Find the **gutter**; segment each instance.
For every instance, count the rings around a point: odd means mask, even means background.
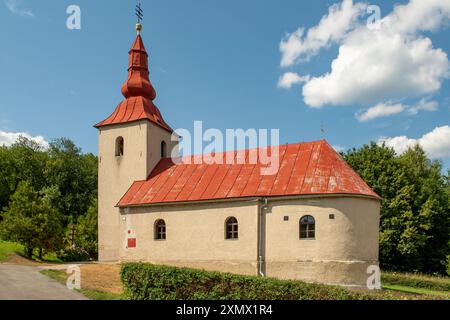
[[[262,277],[265,277],[264,270],[265,259],[264,258],[264,242],[263,244],[264,239],[263,235],[265,235],[265,229],[263,224],[265,220],[264,210],[268,208],[268,199],[266,198],[261,198],[264,202],[263,204],[259,206],[258,219],[258,275]]]

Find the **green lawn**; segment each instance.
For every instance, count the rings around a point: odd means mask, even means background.
[[[450,300],[450,292],[438,291],[421,288],[416,288],[407,286],[399,285],[383,285],[383,289],[394,291],[424,295],[430,295],[449,298]]]
[[[7,260],[11,254],[19,254],[19,255],[23,254],[23,246],[19,244],[8,242],[1,240],[0,241],[0,262],[3,262]]]
[[[12,254],[16,254],[24,257],[24,248],[21,244],[0,240],[0,262],[6,262]],[[57,263],[63,262],[59,258],[58,260],[56,253],[48,253],[43,256],[42,262]],[[40,261],[38,258],[38,253],[36,249],[33,256],[33,260]]]
[[[76,290],[78,291],[88,298],[94,300],[122,300],[122,295],[112,293],[95,290],[91,289],[83,288],[80,290]],[[67,273],[63,270],[43,270],[39,272],[59,282],[60,283],[65,285],[68,277]]]
[[[450,277],[425,275],[421,274],[390,272],[382,272],[382,285],[384,289],[401,292],[412,293],[422,295],[438,296],[443,298],[450,299]]]

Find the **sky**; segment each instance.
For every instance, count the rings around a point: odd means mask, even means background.
[[[361,1],[233,0],[143,0],[142,7],[145,13],[142,36],[150,57],[150,78],[158,94],[155,103],[172,128],[192,129],[195,120],[203,121],[203,127],[223,129],[275,128],[280,130],[280,144],[325,139],[339,151],[361,146],[370,142],[385,143],[400,153],[418,142],[431,158],[443,161],[445,169],[450,167],[450,0]],[[20,133],[45,144],[58,137],[70,138],[86,152],[97,153],[97,131],[93,125],[108,117],[123,98],[119,90],[127,75],[128,53],[135,36],[134,1],[116,0],[57,0],[0,0],[0,144],[12,144]],[[78,5],[81,11],[81,29],[67,29],[68,5]]]

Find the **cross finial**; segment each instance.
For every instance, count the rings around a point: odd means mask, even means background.
[[[320,129],[323,140],[325,137],[325,130],[324,125],[322,120],[321,124],[321,128]]]
[[[141,21],[142,21],[144,17],[144,13],[141,7],[141,3],[140,0],[136,6],[135,10],[135,14],[137,17],[137,21],[136,28],[137,34],[140,34],[141,29],[142,31],[142,26]]]

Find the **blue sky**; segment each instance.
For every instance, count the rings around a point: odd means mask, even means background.
[[[357,147],[382,138],[400,152],[407,145],[417,142],[422,144],[433,158],[443,159],[446,167],[450,167],[450,91],[448,55],[450,48],[450,25],[448,0],[412,1],[396,1],[404,10],[393,11],[393,1],[371,1],[371,5],[380,6],[382,18],[389,18],[390,24],[375,35],[368,33],[365,22],[370,15],[362,2],[273,0],[267,1],[243,0],[142,0],[145,13],[143,38],[150,55],[150,78],[159,95],[155,102],[172,128],[192,128],[194,120],[202,120],[205,128],[279,128],[281,144],[322,139],[321,126],[325,128],[325,137],[332,145],[343,148]],[[87,152],[97,153],[97,131],[91,126],[107,117],[122,99],[120,88],[127,75],[128,52],[135,36],[134,1],[79,0],[63,1],[0,0],[0,138],[6,143],[19,131],[48,140],[64,136],[72,139]],[[71,3],[81,7],[81,30],[68,30],[66,9]]]

